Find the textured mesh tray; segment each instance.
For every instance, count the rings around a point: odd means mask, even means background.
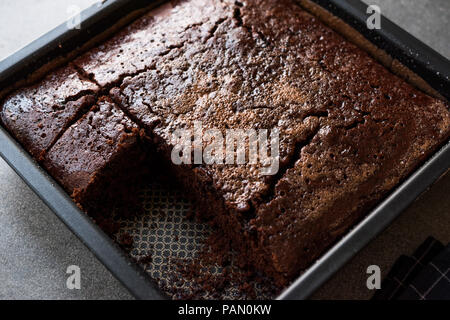
[[[207,223],[197,222],[188,218],[195,210],[195,205],[183,196],[183,192],[156,182],[153,182],[141,190],[140,195],[143,201],[144,213],[129,217],[122,217],[119,212],[114,214],[114,220],[120,227],[119,231],[113,237],[146,272],[168,296],[174,299],[184,299],[188,298],[203,299],[269,299],[274,297],[276,293],[267,279],[261,281],[262,277],[249,276],[249,273],[238,268],[231,257],[228,267],[222,267],[216,264],[198,259],[200,254],[205,247],[208,238],[213,231]],[[195,275],[187,276],[189,270],[194,270]],[[124,246],[124,239],[129,239],[128,244]]]

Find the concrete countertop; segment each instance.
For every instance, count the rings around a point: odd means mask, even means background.
[[[133,299],[130,294],[25,184],[4,161],[0,158],[0,299]],[[407,210],[386,230],[357,255],[313,295],[313,299],[367,299],[374,293],[366,288],[366,267],[373,264],[380,266],[383,274],[387,272],[394,261],[402,253],[411,253],[427,236],[432,235],[446,243],[450,241],[450,174],[447,174]],[[96,0],[3,0],[0,4],[0,60],[4,58],[42,34],[68,19],[74,8],[78,7],[82,9],[96,2]],[[379,5],[383,14],[448,58],[450,58],[448,27],[450,23],[450,0],[364,0],[368,3]],[[81,269],[81,290],[69,290],[66,286],[67,275],[66,270],[69,265],[78,265]]]

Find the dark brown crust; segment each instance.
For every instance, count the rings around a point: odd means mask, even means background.
[[[363,51],[347,41],[291,1],[242,1],[242,5],[233,3],[223,7],[224,12],[210,18],[219,21],[204,41],[189,41],[158,59],[153,67],[123,81],[121,87],[111,90],[111,95],[136,121],[147,129],[164,160],[170,164],[171,132],[181,126],[192,128],[194,121],[199,120],[208,128],[280,128],[282,169],[276,178],[263,178],[253,173],[260,168],[249,166],[231,167],[211,165],[187,166],[169,165],[175,176],[191,191],[202,209],[201,216],[225,231],[233,246],[247,257],[250,265],[270,275],[280,283],[285,283],[305,267],[419,164],[431,150],[447,139],[450,129],[450,115],[445,104],[418,91],[388,71]]]
[[[131,164],[124,155],[130,154],[136,157],[143,153],[140,142],[143,128],[156,150],[156,154],[199,203],[199,216],[222,230],[234,249],[244,257],[248,267],[266,273],[282,286],[309,264],[422,162],[427,156],[450,136],[450,116],[448,105],[421,92],[388,71],[365,52],[349,42],[290,0],[245,0],[241,1],[193,0],[182,2],[175,8],[167,6],[140,19],[101,46],[86,53],[74,62],[80,76],[99,84],[101,93],[109,95],[122,110],[117,109],[108,98],[100,99],[100,106],[107,103],[114,111],[112,117],[96,107],[61,135],[69,121],[47,130],[60,138],[45,156],[45,165],[77,202],[90,207],[106,185],[118,180],[124,169],[138,172],[141,161]],[[227,128],[280,129],[280,170],[276,176],[260,176],[261,165],[174,165],[171,160],[172,131],[182,128],[192,128],[195,121],[202,121],[204,128],[217,128],[224,133]],[[2,121],[35,156],[53,144],[44,143],[32,132],[22,139],[22,133],[38,114],[33,112],[15,127],[11,123],[6,102],[2,111]],[[90,120],[97,115],[103,120],[92,126]],[[115,125],[124,122],[126,131],[118,130]],[[78,140],[77,134],[86,134],[88,139]],[[44,81],[34,87],[47,89]],[[114,138],[105,140],[104,130]],[[88,168],[82,175],[76,167]],[[14,94],[18,98],[27,88]],[[38,94],[36,99],[45,98],[45,94]],[[84,149],[90,152],[79,157]]]
[[[125,76],[134,75],[153,67],[157,60],[172,50],[181,46],[192,34],[191,29],[202,24],[204,29],[212,28],[215,24],[208,19],[216,14],[221,6],[217,1],[197,0],[193,2],[185,1],[167,3],[140,18],[103,44],[89,51],[73,62],[96,82],[104,88],[108,88],[119,83]]]
[[[92,95],[100,89],[95,84],[80,77],[73,67],[66,66],[49,75],[37,84],[18,90],[5,99],[1,106],[1,120],[4,125],[32,155],[38,158],[50,147],[65,130],[96,102]]]
[[[124,189],[119,186],[127,179],[132,179],[133,174],[139,175],[145,167],[146,153],[141,140],[139,128],[119,109],[107,98],[101,98],[93,108],[65,132],[58,141],[46,154],[43,161],[44,166],[59,182],[73,198],[77,202],[86,210],[94,211],[106,203],[113,200],[117,193],[114,189]]]

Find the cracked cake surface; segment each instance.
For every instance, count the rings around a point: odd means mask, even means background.
[[[45,156],[45,166],[76,200],[75,191],[91,199],[88,194],[102,192],[96,181],[97,172],[107,167],[107,181],[114,180],[114,173],[126,170],[131,164],[125,161],[123,145],[131,145],[136,154],[140,152],[140,137],[145,130],[146,143],[155,148],[155,156],[162,159],[166,167],[198,203],[200,216],[221,229],[249,268],[262,272],[283,286],[306,267],[430,155],[450,135],[450,116],[448,104],[424,94],[389,71],[367,54],[305,11],[292,0],[223,0],[191,0],[163,6],[146,14],[105,42],[76,59],[69,77],[57,78],[61,71],[57,71],[32,87],[19,90],[2,103],[2,122],[35,157],[52,146]],[[275,175],[261,176],[262,164],[227,165],[223,164],[172,164],[170,156],[174,143],[171,136],[176,129],[192,129],[199,120],[205,129],[218,129],[225,135],[226,129],[278,129],[280,139],[279,170]],[[78,106],[83,102],[91,106],[97,102],[90,112]],[[98,99],[96,92],[109,96]],[[74,111],[66,117],[65,109]],[[43,129],[38,125],[44,117]]]
[[[201,121],[205,128],[233,129],[260,128],[280,130],[280,171],[276,177],[261,177],[259,165],[199,165],[194,168],[175,168],[175,174],[195,189],[200,199],[210,192],[217,203],[213,214],[205,214],[222,228],[229,229],[229,236],[255,265],[280,280],[289,279],[309,263],[422,161],[427,151],[449,135],[449,106],[422,93],[388,71],[366,53],[349,42],[291,1],[244,1],[225,3],[222,9],[228,13],[209,34],[201,37],[207,41],[187,40],[158,59],[152,67],[134,76],[126,77],[119,88],[113,88],[111,94],[137,122],[150,131],[168,161],[172,146],[171,133],[180,128],[192,128],[195,121]]]
[[[202,41],[199,37],[210,29],[214,28],[215,21],[223,18],[224,10],[221,10],[223,5],[220,1],[199,0],[194,2],[182,1],[175,6],[170,2],[150,12],[133,23],[104,43],[76,59],[74,63],[95,81],[103,87],[110,86],[119,82],[126,76],[136,74],[152,67],[159,58],[165,55],[173,49],[181,46],[186,41],[193,38]],[[197,30],[196,36],[191,30]]]
[[[144,165],[142,162],[145,155],[144,150],[141,145],[138,126],[132,121],[107,97],[101,97],[92,108],[66,131],[44,156],[43,165],[58,181],[73,198],[84,207],[93,206],[86,201],[99,201],[103,193],[108,193],[116,186],[121,175],[133,175],[125,171],[121,173],[124,167],[135,168],[135,165]]]
[[[14,133],[15,137],[22,143],[33,156],[39,157],[47,150],[72,122],[92,106],[94,99],[91,94],[98,91],[98,86],[91,82],[82,78],[72,66],[66,66],[50,74],[38,83],[18,90],[9,95],[1,105],[1,119],[6,128]]]

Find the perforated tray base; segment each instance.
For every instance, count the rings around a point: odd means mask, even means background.
[[[114,221],[119,224],[120,229],[113,237],[129,254],[145,271],[170,298],[177,299],[191,298],[196,299],[269,299],[274,298],[276,293],[266,278],[263,282],[259,276],[250,275],[235,265],[232,253],[229,263],[225,268],[200,258],[202,250],[206,250],[208,237],[214,232],[208,224],[195,221],[187,218],[195,211],[195,204],[185,198],[182,191],[174,189],[158,182],[153,182],[141,190],[144,213],[132,216],[124,217],[118,211],[114,215]],[[132,245],[128,246],[123,245],[124,239],[133,238]]]

